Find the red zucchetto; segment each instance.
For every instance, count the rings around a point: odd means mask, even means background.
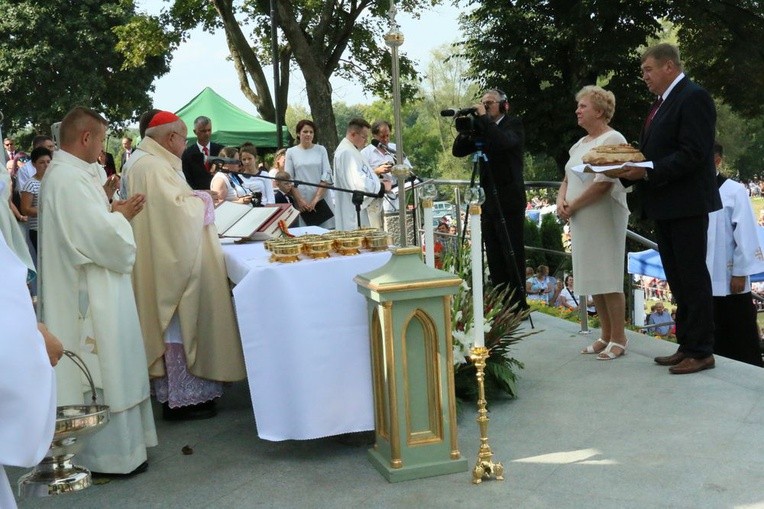
[[[171,112],[167,111],[159,111],[153,116],[148,125],[147,128],[150,128],[171,123],[180,120],[180,117]]]

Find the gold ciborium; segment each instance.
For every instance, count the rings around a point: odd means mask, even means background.
[[[347,232],[346,234],[340,237],[335,240],[335,250],[340,254],[344,256],[350,256],[359,254],[364,242],[364,237],[352,232]]]
[[[92,405],[73,405],[61,406],[57,408],[55,429],[52,444],[43,460],[29,473],[18,479],[18,492],[21,497],[34,496],[41,497],[77,491],[87,488],[92,484],[91,473],[87,468],[73,464],[72,458],[84,447],[84,438],[100,430],[108,423],[110,415],[108,406],[97,404],[95,387],[88,369],[80,357],[69,351],[64,351],[65,355],[71,359],[86,375],[92,391]]]
[[[330,255],[334,241],[331,239],[324,238],[317,236],[319,238],[312,238],[302,241],[303,247],[303,252],[308,256],[315,259],[324,258],[328,258]]]
[[[270,243],[270,250],[272,254],[271,261],[286,263],[291,263],[299,261],[299,256],[303,250],[303,245],[296,239],[288,238],[290,239],[284,239]]]

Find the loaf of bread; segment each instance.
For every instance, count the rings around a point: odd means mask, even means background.
[[[617,145],[606,145],[595,147],[585,154],[582,159],[583,163],[595,166],[603,166],[620,165],[631,162],[641,162],[645,161],[644,155],[637,149],[627,144],[619,144]]]

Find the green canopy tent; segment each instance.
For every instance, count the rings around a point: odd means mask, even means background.
[[[259,148],[277,148],[277,126],[260,118],[254,116],[239,108],[215,92],[210,87],[206,88],[175,113],[184,121],[188,129],[188,143],[196,142],[196,137],[193,133],[193,121],[200,116],[208,116],[212,121],[212,141],[227,146],[239,146],[246,142],[250,142]],[[289,135],[286,128],[282,126],[282,146],[289,146]]]

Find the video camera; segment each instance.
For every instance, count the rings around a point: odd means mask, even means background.
[[[447,117],[455,116],[454,123],[457,131],[461,134],[474,136],[478,134],[478,127],[475,115],[477,108],[473,107],[466,107],[468,108],[454,109],[446,109],[441,111],[440,116]]]

